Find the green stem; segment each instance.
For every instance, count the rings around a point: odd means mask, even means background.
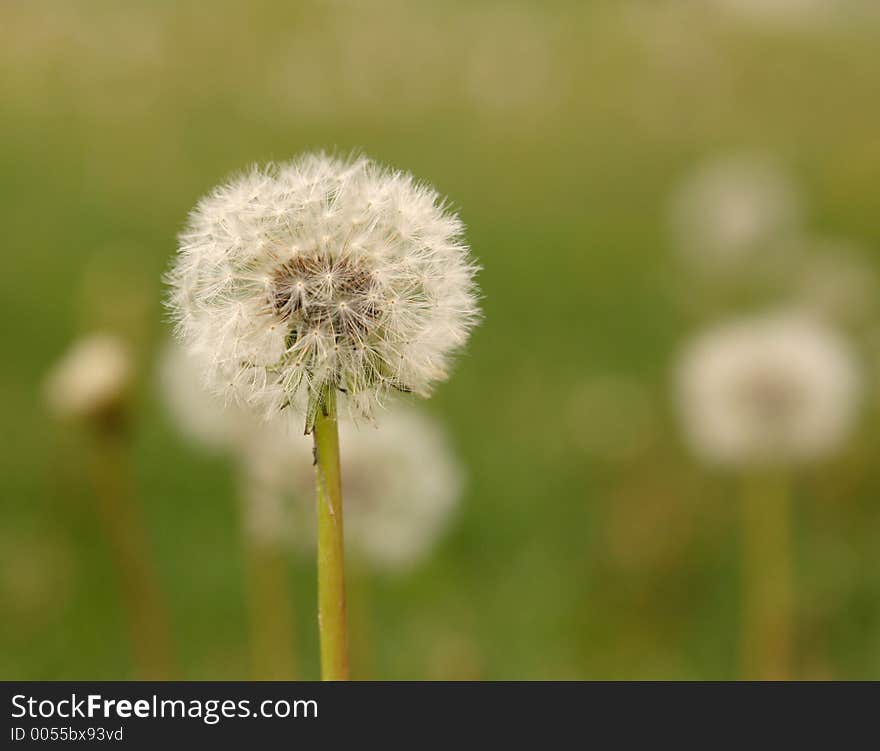
[[[742,642],[743,672],[747,680],[788,680],[792,678],[793,623],[794,593],[792,573],[790,486],[781,472],[766,472],[751,477],[743,492],[743,576],[744,616]]]
[[[295,680],[294,618],[288,578],[288,557],[281,544],[273,535],[276,529],[266,530],[267,520],[261,517],[267,506],[277,508],[282,502],[275,489],[263,482],[253,472],[244,471],[241,482],[241,523],[246,559],[247,587],[251,640],[253,680]]]
[[[335,412],[335,394],[329,389],[317,412],[313,429],[314,437],[317,498],[318,552],[318,608],[322,679],[328,681],[349,680],[349,669],[344,574],[343,516],[339,454],[338,427]]]
[[[251,543],[249,567],[251,583],[250,596],[254,675],[254,680],[282,680],[289,681],[295,679],[293,647],[292,643],[293,617],[288,589],[286,585],[286,557],[283,552],[263,545]]]
[[[92,471],[100,520],[112,552],[128,617],[134,655],[139,677],[146,680],[168,680],[174,677],[169,619],[157,576],[152,564],[142,511],[131,494],[129,443],[124,426],[114,420],[97,426],[95,448],[92,460]]]
[[[287,584],[286,555],[281,551],[254,541],[248,541],[249,598],[252,644],[253,679],[258,681],[275,680],[295,680],[295,661],[292,641],[293,627],[293,616]]]

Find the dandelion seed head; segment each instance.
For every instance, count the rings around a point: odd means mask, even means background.
[[[45,382],[45,396],[50,409],[59,417],[77,419],[98,419],[116,410],[128,394],[133,376],[132,356],[126,343],[111,334],[93,334],[78,340],[51,370]]]
[[[474,265],[463,237],[463,224],[433,189],[363,158],[345,160],[314,153],[282,165],[254,169],[217,188],[197,205],[181,238],[178,256],[169,277],[172,291],[168,302],[181,341],[209,364],[205,377],[211,388],[269,416],[288,406],[313,415],[327,388],[341,390],[353,411],[369,417],[386,396],[398,390],[427,396],[436,382],[444,378],[454,353],[462,347],[479,316]]]
[[[677,395],[686,436],[696,454],[714,463],[732,465],[755,465],[793,462],[821,457],[837,448],[849,434],[855,418],[861,382],[854,359],[845,341],[828,327],[803,313],[781,313],[722,325],[696,338],[683,354],[677,372]]]

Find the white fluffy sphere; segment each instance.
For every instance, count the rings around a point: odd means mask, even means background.
[[[369,417],[376,405],[391,391],[410,391],[426,396],[435,382],[445,379],[451,356],[464,344],[478,316],[474,277],[476,269],[463,238],[463,226],[435,191],[401,172],[390,171],[365,158],[341,159],[312,153],[285,164],[251,170],[212,191],[191,213],[169,281],[173,289],[168,303],[177,323],[177,333],[188,348],[209,364],[207,380],[214,391],[226,393],[270,416],[289,406],[306,412],[307,429],[328,388],[343,392],[352,411]]]

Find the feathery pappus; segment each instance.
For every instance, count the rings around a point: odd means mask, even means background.
[[[387,169],[364,157],[343,159],[311,153],[287,163],[252,169],[215,189],[191,212],[169,280],[172,290],[167,304],[176,322],[176,333],[186,346],[209,364],[205,379],[212,389],[270,416],[290,406],[305,414],[307,433],[329,389],[341,391],[352,414],[369,418],[387,395],[398,390],[427,396],[435,383],[446,378],[452,355],[461,348],[479,317],[474,263],[463,235],[463,224],[436,191],[405,173]]]

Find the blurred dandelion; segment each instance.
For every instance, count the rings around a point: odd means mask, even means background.
[[[47,375],[45,392],[48,405],[57,416],[77,421],[90,429],[92,440],[91,471],[100,519],[113,554],[129,619],[132,643],[139,672],[143,679],[155,680],[170,679],[172,672],[172,663],[169,619],[159,584],[149,554],[149,546],[140,509],[132,496],[129,425],[131,388],[134,370],[132,355],[126,343],[109,334],[96,334],[78,340]]]
[[[346,679],[349,673],[344,591],[341,488],[338,445],[337,398],[353,416],[369,418],[389,394],[402,391],[427,396],[435,383],[446,378],[452,355],[463,346],[479,317],[474,278],[476,269],[463,238],[463,224],[435,191],[403,173],[388,170],[365,158],[341,159],[310,153],[290,163],[253,170],[212,191],[191,213],[172,272],[169,304],[180,340],[207,365],[206,381],[212,389],[271,418],[290,410],[304,416],[306,432],[314,435],[318,503],[319,621],[321,632],[322,674],[327,679]]]
[[[432,418],[414,409],[397,406],[379,418],[378,429],[359,428],[345,420],[340,425],[343,473],[346,485],[346,544],[351,554],[369,567],[385,571],[405,571],[427,556],[448,526],[458,505],[463,486],[464,473],[441,426]],[[313,549],[315,542],[315,514],[310,504],[296,503],[294,509],[293,541],[302,550]],[[294,484],[296,499],[308,497],[311,468],[302,451],[293,456],[298,465],[288,473]]]
[[[359,428],[350,420],[341,421],[342,470],[346,480],[346,540],[348,553],[364,566],[384,571],[406,571],[427,555],[448,525],[458,505],[463,484],[463,471],[439,423],[414,409],[399,407],[381,415],[378,429]],[[203,387],[198,361],[177,345],[170,345],[162,358],[161,376],[165,400],[181,432],[203,447],[231,452],[239,467],[243,530],[251,558],[250,570],[254,575],[272,570],[274,560],[283,565],[280,553],[292,545],[300,551],[313,551],[316,540],[315,506],[306,502],[313,494],[313,467],[307,439],[289,430],[284,421],[265,422],[234,405],[226,405]],[[251,581],[255,657],[259,676],[290,677],[281,667],[287,665],[292,619],[283,600],[284,585],[269,590],[269,584],[281,582],[282,573]],[[367,640],[361,639],[361,658],[368,650]],[[366,597],[361,597],[361,610],[367,610]],[[365,589],[368,583],[361,577],[360,588]]]
[[[864,0],[715,0],[716,5],[733,16],[762,25],[782,25],[794,27],[814,24],[850,17],[854,14],[869,10],[871,3]]]
[[[46,380],[45,392],[48,405],[58,417],[88,421],[115,420],[124,408],[131,386],[133,372],[131,354],[123,341],[110,334],[94,334],[77,341],[51,371]]]
[[[203,385],[201,363],[176,343],[169,343],[161,355],[159,373],[162,396],[171,417],[183,436],[196,445],[211,451],[227,453],[233,458],[237,469],[242,534],[246,560],[248,605],[251,636],[253,677],[257,680],[292,680],[295,676],[294,620],[287,576],[290,513],[283,494],[290,484],[286,471],[298,453],[302,453],[302,461],[307,462],[308,448],[302,436],[292,434],[282,421],[267,422],[235,404],[226,404]]]
[[[859,376],[850,347],[830,327],[805,314],[793,312],[752,318],[719,326],[697,337],[682,354],[677,374],[678,400],[685,433],[694,452],[713,463],[750,467],[764,465],[776,466],[820,457],[836,449],[848,434],[855,418],[859,391]]]
[[[551,110],[556,106],[561,95],[566,73],[556,62],[561,37],[554,17],[540,10],[524,6],[510,5],[488,9],[475,6],[471,9],[468,27],[475,38],[462,54],[464,86],[476,108],[506,116],[516,113],[515,122],[530,121],[530,115]]]
[[[774,162],[756,155],[736,155],[714,159],[700,166],[686,179],[673,198],[670,216],[677,247],[686,262],[696,271],[723,274],[736,270],[747,270],[754,274],[756,267],[777,266],[784,259],[778,256],[790,247],[787,241],[799,230],[802,212],[801,200],[794,186]]]
[[[873,321],[876,317],[878,301],[880,297],[880,282],[876,269],[869,261],[865,250],[850,242],[830,240],[819,240],[810,243],[809,253],[800,265],[794,283],[795,301],[818,316],[842,326],[860,327]]]
[[[859,370],[847,343],[825,324],[801,313],[779,313],[721,325],[696,338],[683,353],[677,372],[677,396],[686,437],[695,453],[710,462],[737,468],[743,476],[743,534],[744,590],[743,670],[748,678],[783,679],[791,676],[794,597],[791,567],[790,472],[793,465],[825,456],[839,447],[851,432],[857,413],[860,385]]]
[[[369,675],[375,652],[371,611],[371,572],[404,573],[428,557],[449,525],[458,507],[463,485],[463,471],[441,426],[435,419],[412,408],[397,406],[380,416],[378,429],[359,428],[349,420],[341,421],[342,470],[346,488],[346,552],[353,560],[350,582],[356,675]],[[287,477],[294,482],[293,543],[301,551],[314,550],[316,521],[313,505],[303,502],[309,495],[311,467],[300,452],[294,458],[297,465],[288,468]]]

